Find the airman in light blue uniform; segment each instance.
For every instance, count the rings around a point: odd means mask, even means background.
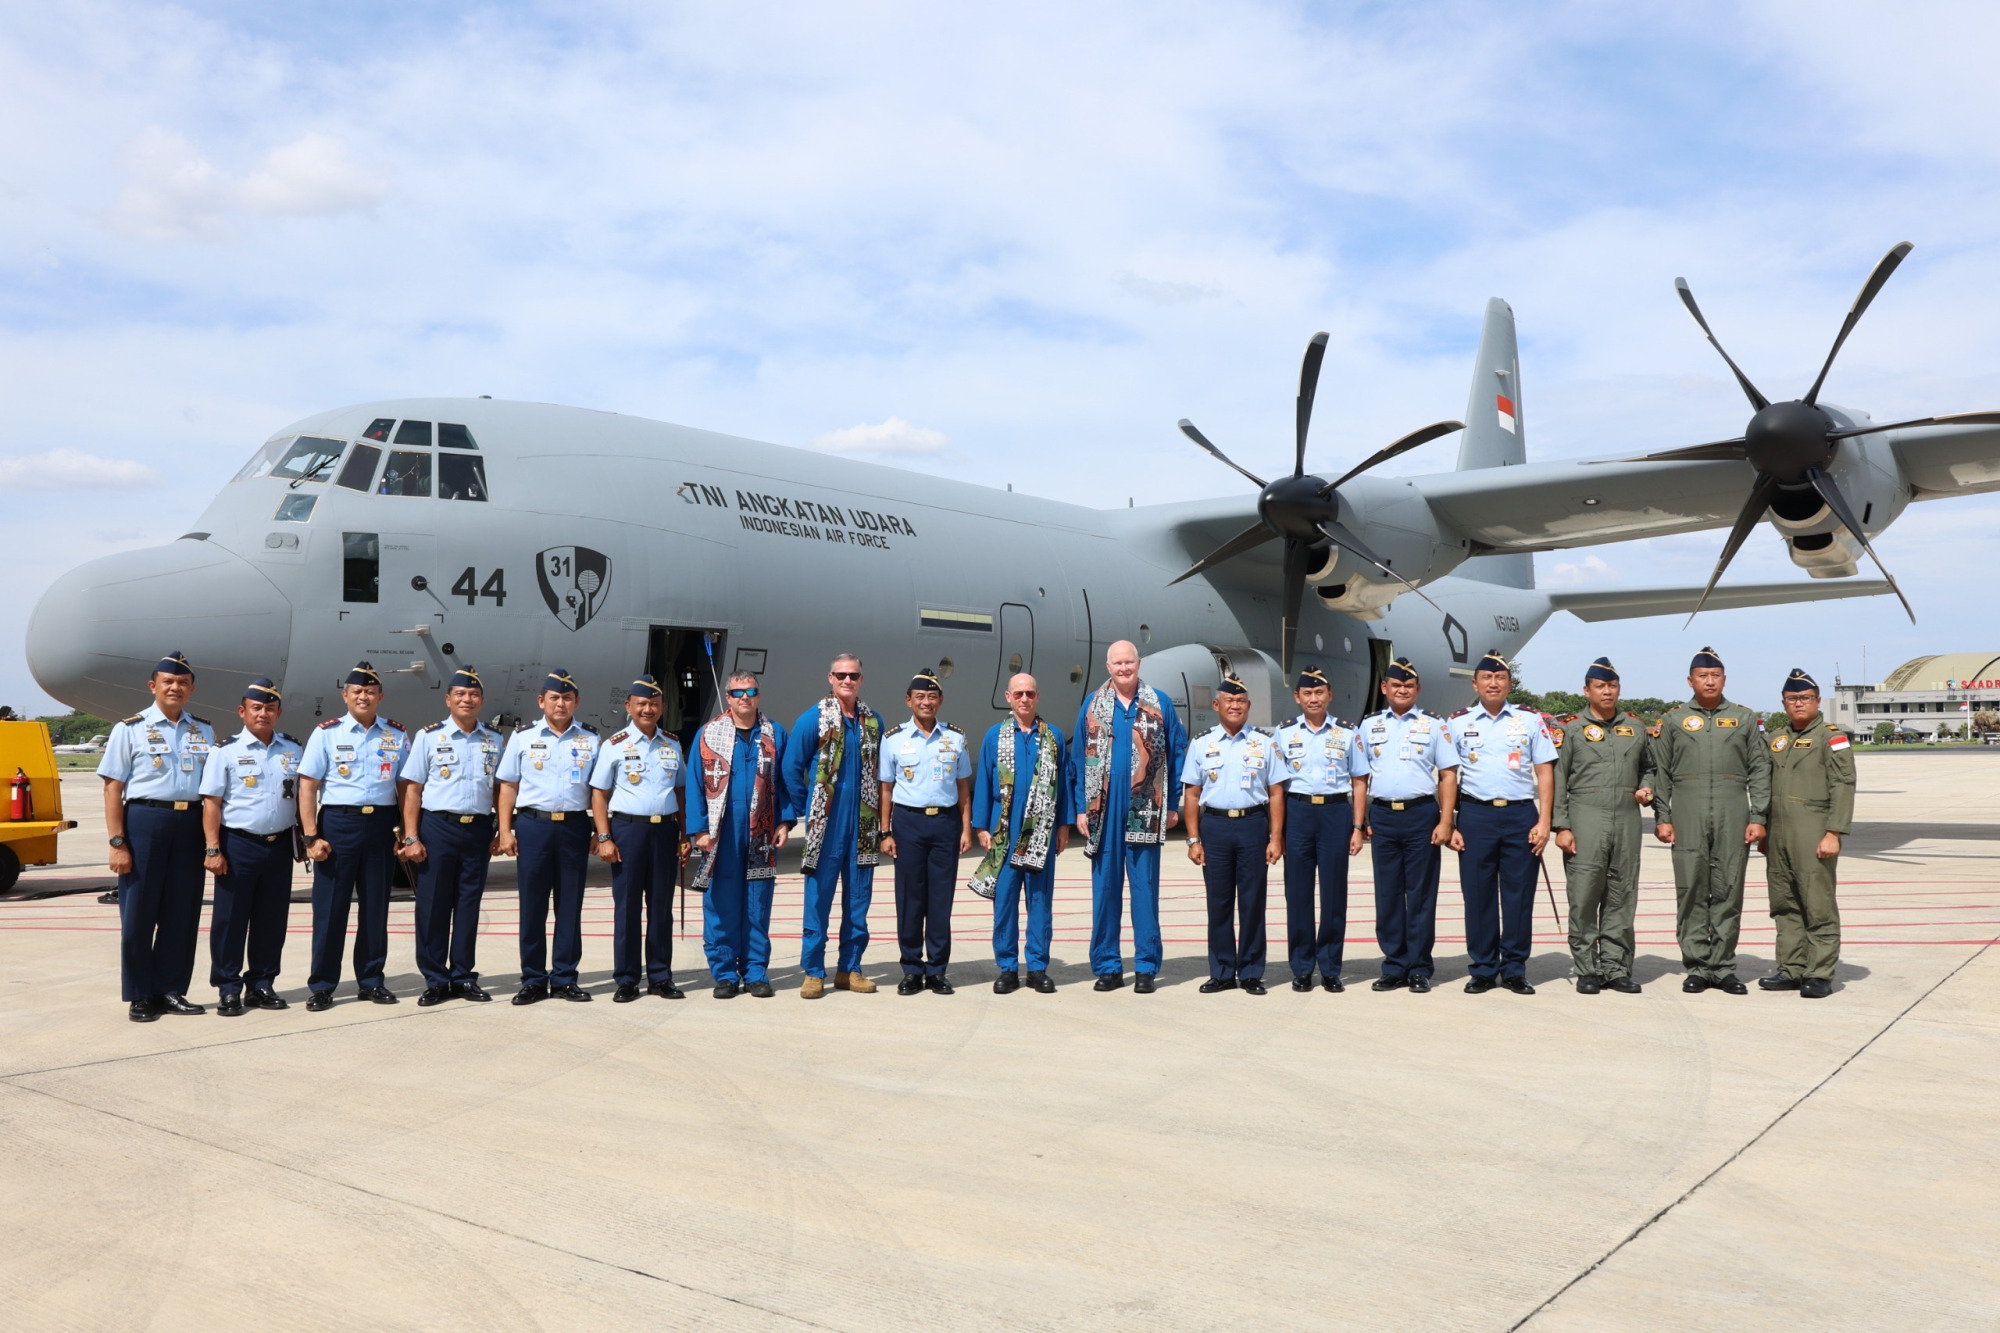
[[[566,670],[549,671],[538,698],[545,717],[518,729],[507,743],[496,775],[502,787],[499,808],[502,852],[517,845],[519,858],[521,988],[513,1003],[529,1004],[552,995],[576,1002],[592,998],[578,983],[582,947],[581,914],[589,850],[596,838],[590,817],[590,777],[600,741],[594,729],[574,719],[578,698],[577,685]],[[549,966],[547,922],[552,897],[556,916],[553,971]]]
[[[211,930],[211,983],[219,992],[218,1014],[239,1017],[247,1007],[277,1010],[289,1007],[274,989],[290,914],[296,820],[296,781],[303,748],[293,737],[274,730],[282,710],[282,696],[270,677],[258,677],[246,689],[238,710],[246,729],[211,751],[201,779],[209,869],[215,874]]]
[[[950,923],[956,885],[957,858],[970,846],[970,793],[972,766],[966,738],[958,728],[936,720],[943,695],[939,676],[927,669],[913,675],[905,695],[914,717],[882,736],[878,767],[879,782],[893,788],[884,803],[889,818],[884,847],[895,856],[895,890],[903,980],[897,992],[906,995],[925,988],[944,995],[955,992],[947,977],[951,945]]]
[[[1318,666],[1306,666],[1299,673],[1293,697],[1304,712],[1275,730],[1273,738],[1286,789],[1284,825],[1284,885],[1288,923],[1288,957],[1295,991],[1310,992],[1316,967],[1324,990],[1342,992],[1349,866],[1355,843],[1356,816],[1351,795],[1357,728],[1327,712],[1331,682]]]
[[[679,869],[681,838],[679,787],[684,775],[684,755],[679,740],[659,726],[665,696],[655,677],[643,674],[629,686],[626,702],[629,724],[606,740],[598,751],[591,776],[593,819],[597,826],[599,856],[611,864],[614,902],[614,1002],[638,1000],[642,974],[651,994],[670,999],[683,998],[672,976],[672,901]]]
[[[1240,987],[1254,995],[1264,994],[1268,868],[1281,854],[1283,810],[1275,801],[1275,789],[1284,777],[1274,739],[1264,729],[1247,725],[1248,691],[1234,673],[1223,676],[1215,692],[1215,707],[1223,721],[1189,743],[1179,778],[1185,788],[1184,811],[1190,858],[1202,867],[1207,895],[1210,978],[1200,991],[1210,993]]]
[[[496,773],[504,742],[499,733],[479,720],[484,685],[475,667],[460,667],[447,682],[446,699],[452,715],[416,731],[402,771],[405,833],[401,855],[418,866],[415,920],[415,959],[427,985],[417,1004],[427,1008],[454,997],[485,1003],[491,998],[478,983],[476,945],[484,890],[497,841],[495,806]]]
[[[1384,952],[1381,975],[1370,989],[1385,991],[1407,986],[1417,994],[1431,990],[1436,905],[1441,865],[1441,845],[1451,837],[1458,757],[1445,721],[1414,706],[1422,685],[1415,668],[1406,658],[1398,658],[1384,672],[1380,690],[1391,706],[1362,720],[1350,768],[1356,792],[1366,794],[1365,829],[1373,844],[1378,939]]]

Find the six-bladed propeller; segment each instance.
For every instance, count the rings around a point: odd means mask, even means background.
[[[1423,593],[1379,557],[1343,522],[1338,488],[1360,473],[1441,436],[1463,429],[1459,421],[1441,421],[1418,429],[1387,446],[1333,482],[1305,473],[1305,450],[1316,388],[1329,335],[1322,331],[1311,338],[1303,357],[1296,413],[1295,467],[1292,474],[1267,483],[1229,458],[1184,417],[1178,424],[1182,432],[1199,447],[1261,488],[1258,503],[1259,522],[1235,536],[1172,581],[1178,583],[1277,538],[1285,541],[1280,646],[1281,669],[1290,676],[1307,572],[1323,560],[1328,545],[1344,550],[1424,597]]]

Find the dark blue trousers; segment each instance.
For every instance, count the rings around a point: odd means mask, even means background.
[[[192,981],[202,899],[204,837],[199,798],[184,811],[129,804],[125,808],[125,832],[134,860],[133,872],[119,877],[122,997],[128,1002],[169,994],[185,994]]]
[[[289,918],[293,872],[292,836],[289,830],[272,838],[225,829],[220,843],[230,872],[215,876],[210,939],[211,967],[210,983],[224,996],[239,995],[246,985],[253,990],[270,989],[278,974]]]
[[[1204,810],[1200,823],[1208,913],[1209,959],[1212,979],[1261,979],[1265,970],[1267,950],[1266,924],[1268,868],[1264,855],[1270,839],[1269,814],[1261,808],[1244,818],[1232,819]]]
[[[518,842],[519,941],[522,985],[568,986],[577,983],[582,947],[581,915],[592,821],[584,812],[570,812],[562,822],[532,817],[518,819],[513,828]],[[548,918],[552,897],[555,911],[554,966],[549,966]]]
[[[1288,958],[1293,976],[1310,979],[1316,968],[1323,978],[1339,979],[1343,966],[1353,809],[1349,798],[1343,795],[1316,806],[1308,800],[1286,799],[1284,885],[1288,919]]]
[[[1456,823],[1466,846],[1460,857],[1461,884],[1465,907],[1470,971],[1474,977],[1522,977],[1532,946],[1532,922],[1538,864],[1527,839],[1538,817],[1535,803],[1525,800],[1497,808],[1462,798]]]
[[[350,909],[358,898],[359,910],[354,949],[354,971],[359,987],[383,985],[387,951],[387,920],[394,859],[394,830],[398,814],[392,806],[381,805],[368,815],[356,810],[321,810],[318,831],[332,845],[329,860],[314,863],[313,902],[313,949],[309,986],[314,993],[330,993],[337,987],[342,971]]]
[[[495,832],[495,818],[483,814],[463,823],[457,814],[424,811],[418,833],[427,857],[418,867],[415,914],[415,956],[427,987],[446,988],[453,984],[475,981],[477,932]]]
[[[1433,973],[1436,907],[1441,865],[1441,850],[1429,841],[1440,816],[1435,797],[1405,803],[1405,809],[1398,811],[1383,803],[1372,804],[1369,814],[1372,837],[1378,940],[1383,951],[1382,976],[1392,979],[1418,975],[1429,978]]]
[[[621,858],[612,868],[614,907],[614,979],[620,985],[672,981],[672,901],[678,873],[679,815],[664,816],[658,824],[611,815],[611,836]]]
[[[947,971],[951,947],[951,923],[962,822],[957,805],[927,816],[922,808],[897,806],[892,816],[896,847],[895,888],[901,966],[907,975],[943,976]]]

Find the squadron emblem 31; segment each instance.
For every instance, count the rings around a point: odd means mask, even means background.
[[[590,621],[601,605],[611,578],[611,562],[608,556],[589,548],[574,546],[561,546],[540,551],[536,557],[536,569],[539,585],[549,609],[566,628],[575,631]]]

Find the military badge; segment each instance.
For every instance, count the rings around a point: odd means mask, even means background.
[[[536,557],[537,579],[546,604],[553,615],[570,631],[581,629],[597,612],[607,591],[612,569],[609,557],[587,547],[561,546],[540,551]]]
[[[257,786],[258,778],[257,774],[252,773],[243,775],[242,781],[244,787],[253,789]]]
[[[1740,719],[1729,717],[1718,717],[1716,720],[1716,726],[1723,728],[1733,728],[1738,727],[1740,723]]]
[[[1770,739],[1770,749],[1775,753],[1782,752],[1787,749],[1790,743],[1790,738],[1781,734]]]
[[[1614,727],[1614,735],[1621,737],[1634,737],[1636,733],[1635,729],[1629,726],[1621,726]]]
[[[1699,715],[1691,714],[1683,719],[1682,728],[1691,734],[1699,731],[1705,726],[1705,719]]]
[[[1593,741],[1601,741],[1605,735],[1605,730],[1598,724],[1589,724],[1584,729],[1583,733],[1586,739]]]

